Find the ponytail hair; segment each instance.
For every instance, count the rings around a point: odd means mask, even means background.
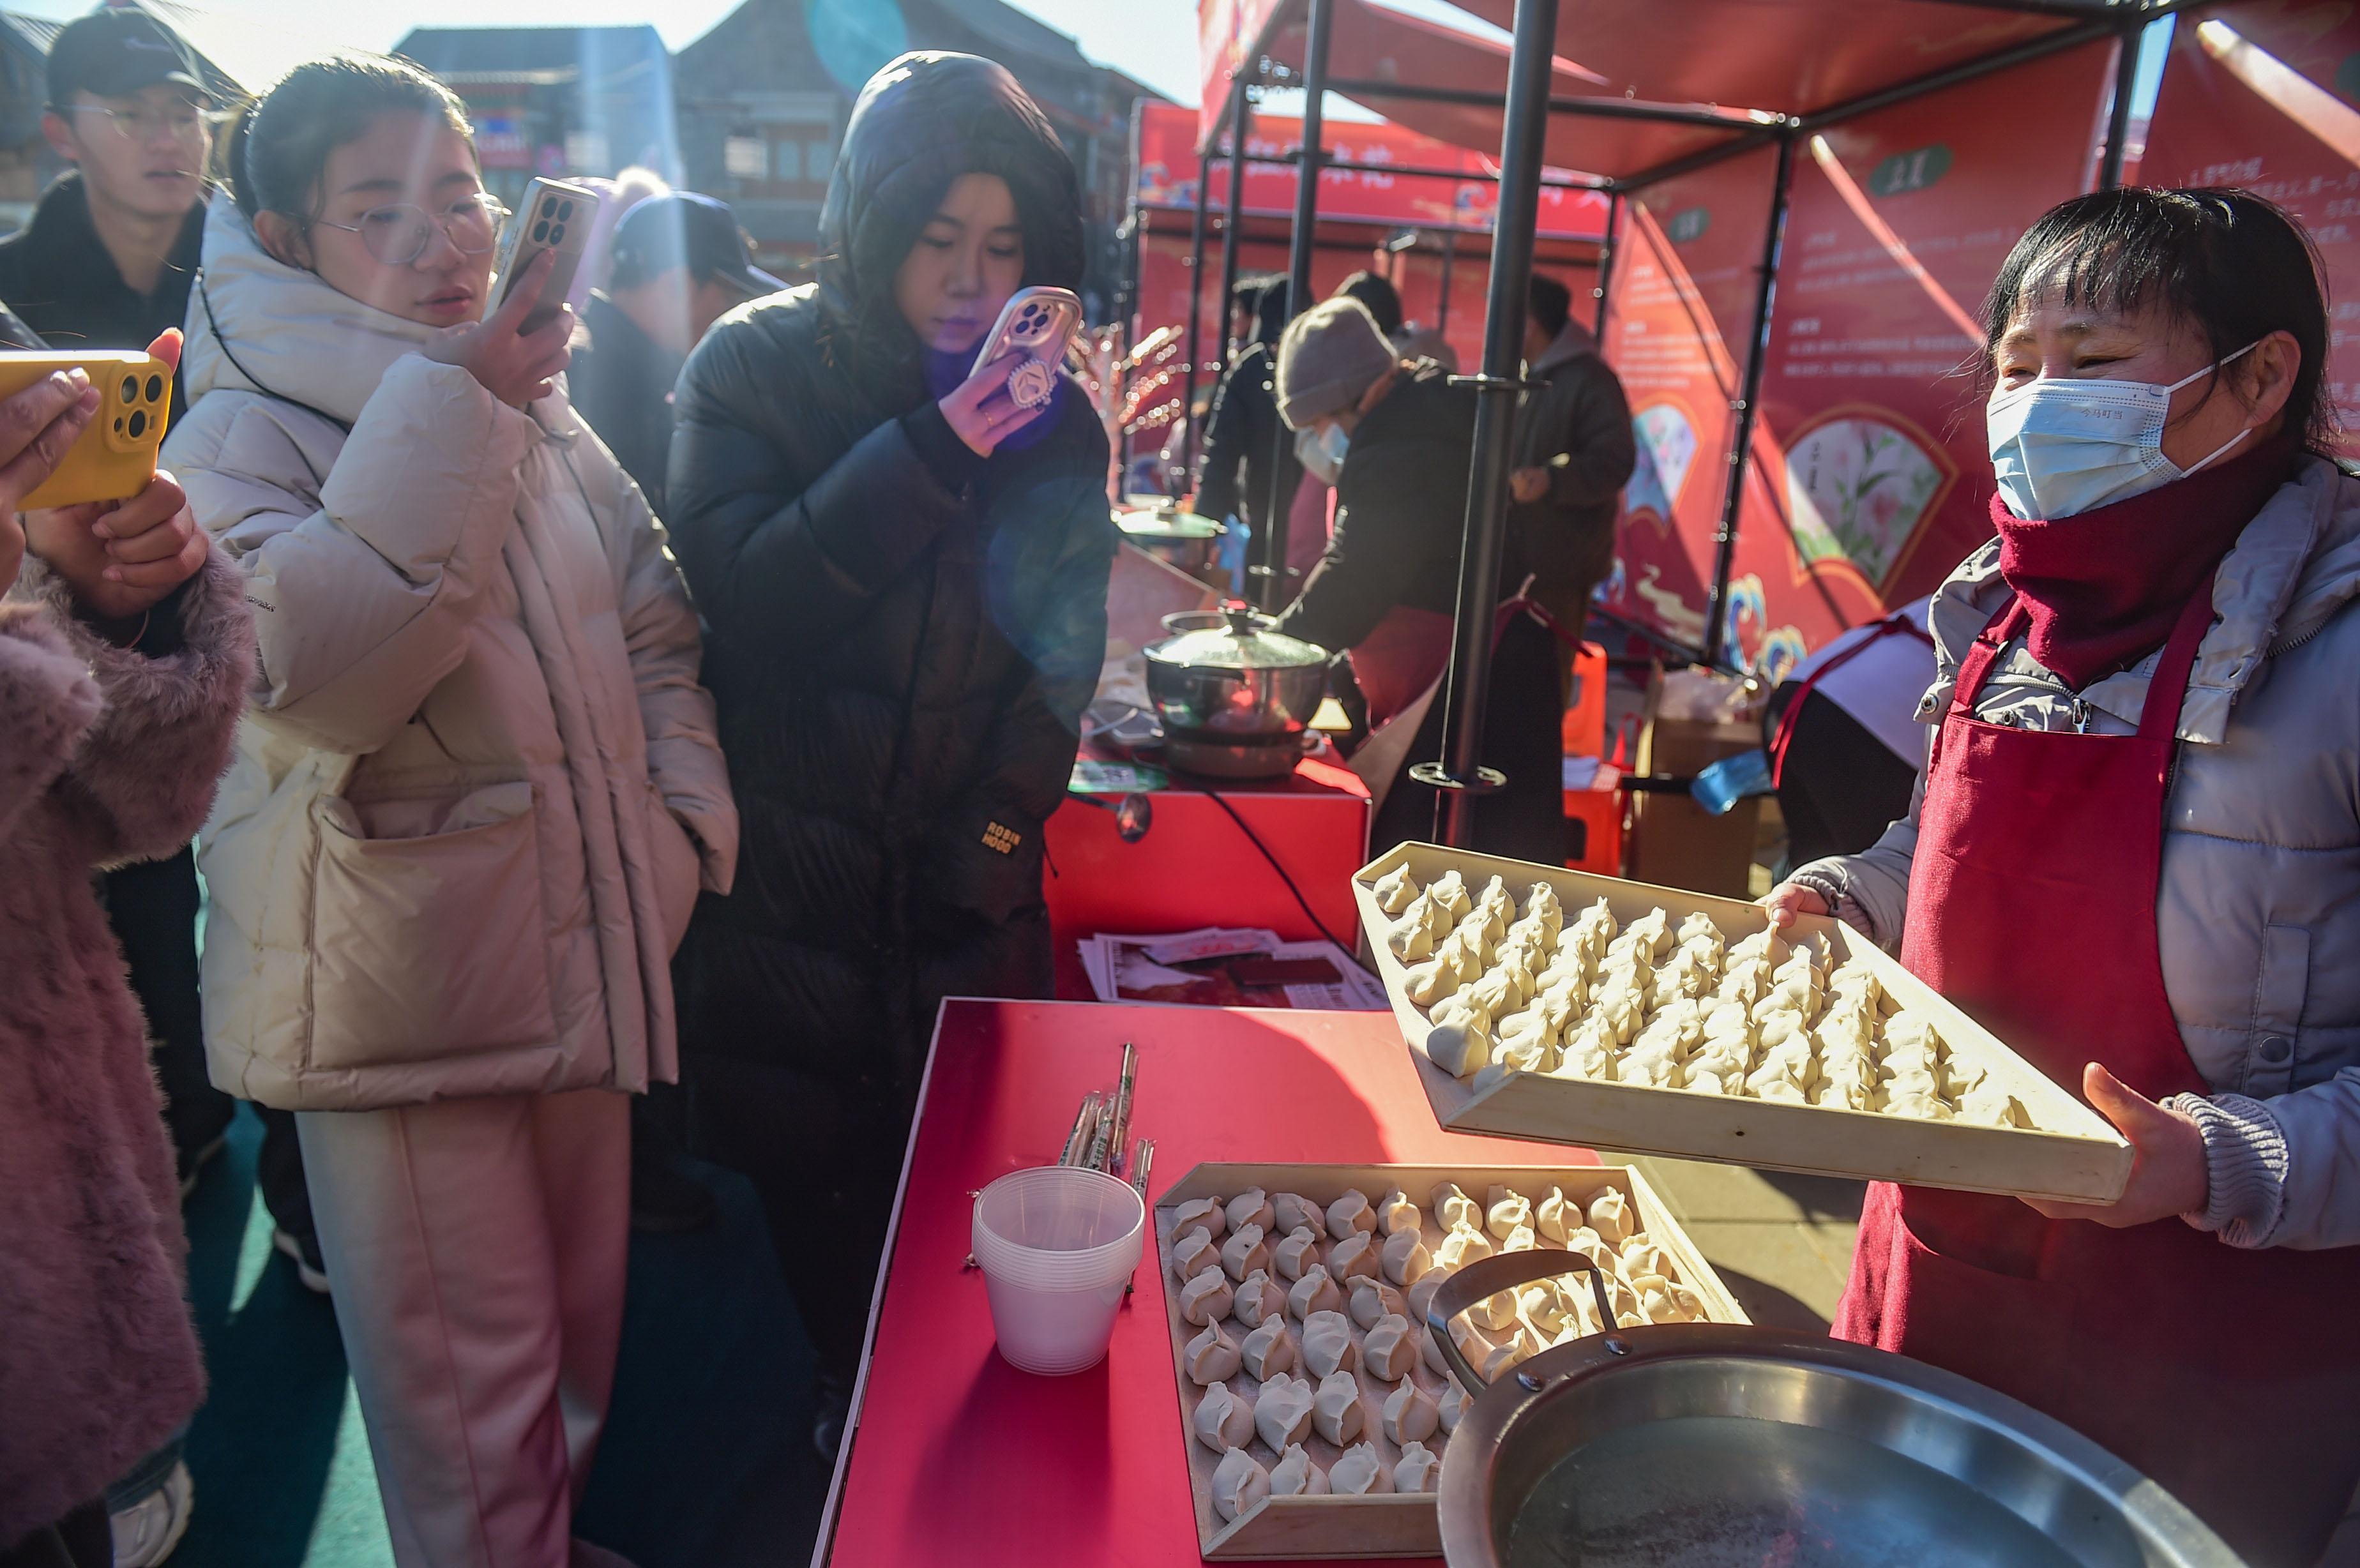
[[[452,91],[421,66],[396,57],[347,53],[301,64],[240,113],[222,148],[222,178],[249,224],[260,212],[275,212],[307,226],[320,212],[325,163],[334,150],[364,136],[378,117],[388,113],[414,113],[439,119],[473,144],[472,130],[463,103]]]

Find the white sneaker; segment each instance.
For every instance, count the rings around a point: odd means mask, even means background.
[[[115,1568],[153,1568],[169,1557],[186,1533],[192,1509],[193,1482],[186,1463],[176,1464],[161,1486],[124,1510],[110,1515]]]

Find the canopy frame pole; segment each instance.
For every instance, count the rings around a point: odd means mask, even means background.
[[[1522,368],[1523,334],[1550,103],[1558,0],[1516,0],[1501,162],[1500,198],[1491,254],[1480,375],[1453,378],[1453,384],[1473,386],[1478,395],[1451,659],[1446,679],[1443,759],[1413,766],[1411,778],[1437,790],[1436,835],[1441,844],[1464,847],[1471,841],[1476,798],[1503,787],[1503,776],[1481,766],[1501,567],[1505,548],[1509,470]]]
[[[1184,373],[1181,415],[1185,424],[1181,470],[1184,476],[1194,474],[1200,435],[1195,403],[1201,357],[1202,279],[1206,263],[1210,157],[1200,156],[1191,228],[1191,250],[1187,275],[1189,300],[1185,337],[1185,364]],[[1144,242],[1144,234],[1135,234],[1135,259]],[[1139,263],[1134,259],[1134,296],[1138,289]]]
[[[1595,306],[1593,334],[1602,342],[1607,321],[1614,265],[1618,256],[1617,234],[1623,215],[1624,197],[1619,192],[1610,194],[1609,212],[1597,267],[1597,281],[1592,290]]]
[[[1731,404],[1737,419],[1721,515],[1716,536],[1713,574],[1707,607],[1703,663],[1710,667],[1721,667],[1726,650],[1725,608],[1762,382],[1765,367],[1784,234],[1788,212],[1796,135],[1780,138],[1768,223],[1759,269],[1754,329],[1749,340],[1740,397]]]
[[[1447,338],[1459,232],[1454,228],[1444,233],[1438,302],[1435,330],[1438,337]]]
[[[2102,156],[2099,181],[2102,190],[2113,190],[2121,187],[2126,156],[2130,114],[2140,56],[2145,23],[2144,19],[2137,25],[2125,27],[2117,34],[2118,50],[2107,129]]]
[[[1549,98],[1547,107],[1551,114],[1649,122],[1738,132],[1777,126],[1786,121],[1785,115],[1653,103],[1618,98],[1559,95]],[[1484,108],[1501,105],[1500,94],[1484,91],[1353,78],[1330,81],[1328,90],[1356,100],[1378,98]]]
[[[1306,98],[1302,125],[1302,140],[1290,249],[1288,318],[1298,317],[1310,307],[1319,180],[1324,162],[1324,99],[1334,17],[1334,0],[1309,0],[1304,85]],[[1287,572],[1289,511],[1293,496],[1279,495],[1279,479],[1292,434],[1282,419],[1274,427],[1265,515],[1257,520],[1258,564],[1251,568],[1255,598],[1262,609],[1275,613],[1293,599]],[[1275,386],[1277,365],[1273,346],[1272,370]]]
[[[1397,178],[1446,180],[1457,183],[1498,183],[1498,175],[1437,167],[1344,159],[1329,156],[1323,158],[1322,169],[1328,171],[1380,173]],[[1606,181],[1566,177],[1546,177],[1539,182],[1543,188],[1601,191],[1607,190]],[[1283,155],[1249,155],[1248,163],[1295,167],[1301,162],[1300,149]]]
[[[1230,136],[1229,172],[1225,199],[1222,237],[1222,275],[1220,294],[1223,326],[1224,366],[1240,346],[1228,333],[1240,268],[1242,240],[1242,190],[1246,144],[1250,132],[1252,108],[1248,94],[1248,71],[1240,70],[1234,81],[1229,114]],[[1209,173],[1210,158],[1200,160],[1200,171]]]

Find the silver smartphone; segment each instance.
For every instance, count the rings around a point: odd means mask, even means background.
[[[527,334],[546,324],[566,301],[585,256],[601,200],[597,192],[585,186],[543,178],[534,180],[526,191],[523,207],[505,238],[499,267],[501,305],[506,303],[519,278],[541,250],[554,252],[556,258],[519,330]]]
[[[969,376],[1012,350],[1022,350],[1026,357],[1011,370],[1009,385],[1011,398],[1021,408],[1038,408],[1054,395],[1056,374],[1071,341],[1082,325],[1082,303],[1073,291],[1050,286],[1020,289],[1008,301],[995,325],[982,341]]]

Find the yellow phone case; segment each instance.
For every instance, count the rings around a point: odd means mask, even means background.
[[[152,475],[169,413],[173,372],[165,363],[143,352],[0,353],[0,399],[15,395],[49,375],[79,365],[103,395],[97,413],[50,476],[20,503],[27,509],[126,499],[142,492]]]

